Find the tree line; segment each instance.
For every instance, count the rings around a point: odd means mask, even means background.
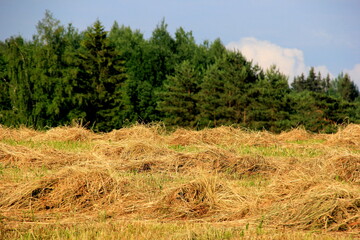
[[[149,38],[145,39],[141,32],[119,24],[115,22],[109,32],[105,31],[102,23],[98,20],[81,33],[71,24],[65,26],[55,19],[50,12],[46,11],[44,18],[37,23],[37,31],[32,40],[26,40],[20,36],[13,36],[0,43],[0,124],[7,126],[27,126],[39,129],[71,124],[72,121],[81,121],[95,131],[110,131],[136,122],[147,123],[162,121],[167,126],[179,126],[199,129],[224,125],[240,126],[252,129],[264,129],[277,132],[300,126],[312,131],[334,132],[338,124],[360,122],[360,105],[359,90],[347,74],[340,74],[335,78],[323,76],[312,67],[307,75],[296,76],[290,85],[287,77],[274,66],[265,70],[245,58],[241,53],[227,50],[220,39],[197,44],[191,32],[186,32],[182,27],[178,28],[173,37],[168,31],[164,20],[157,25]]]

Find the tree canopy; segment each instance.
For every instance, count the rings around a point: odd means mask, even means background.
[[[32,40],[26,40],[20,36],[12,36],[0,43],[0,124],[7,126],[30,126],[38,129],[70,124],[74,121],[81,121],[96,131],[109,131],[135,122],[148,123],[162,121],[168,126],[177,126],[193,128],[214,127],[224,125],[240,126],[255,129],[265,129],[278,132],[302,125],[310,131],[334,132],[338,124],[353,122],[360,123],[360,105],[359,90],[348,74],[340,73],[337,77],[323,76],[312,67],[308,72],[290,79],[273,66],[268,69],[263,69],[249,61],[239,52],[227,50],[220,39],[197,43],[191,31],[187,31],[181,27],[176,30],[174,35],[170,34],[164,19],[157,25],[149,38],[145,39],[141,32],[115,22],[108,33],[98,19],[84,31],[80,32],[69,23],[66,27],[47,10],[44,17],[36,26],[37,31]]]

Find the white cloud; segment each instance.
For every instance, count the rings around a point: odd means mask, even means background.
[[[353,68],[349,70],[347,69],[344,70],[344,72],[349,74],[352,81],[354,81],[356,85],[360,88],[360,64],[356,64]]]
[[[290,77],[290,82],[294,76],[299,75],[304,72],[306,72],[306,67],[304,63],[304,59],[303,52],[297,49],[283,48],[270,42],[266,41],[258,40],[255,38],[244,38],[237,42],[230,42],[226,47],[230,50],[240,51],[248,60],[252,60],[259,65],[264,69],[268,69],[271,65],[275,64],[280,70],[282,72]]]
[[[275,64],[279,69],[283,73],[289,76],[290,83],[296,75],[297,76],[304,72],[305,76],[309,71],[310,67],[306,66],[304,59],[304,55],[302,51],[298,49],[294,48],[284,48],[268,41],[259,40],[255,38],[244,38],[237,42],[230,42],[226,47],[230,50],[240,51],[248,60],[252,60],[264,69],[268,69],[271,65]],[[332,75],[325,65],[315,67],[316,72],[320,72],[324,77],[329,73],[331,77]]]

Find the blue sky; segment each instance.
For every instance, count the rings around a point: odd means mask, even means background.
[[[80,30],[84,30],[98,18],[109,30],[115,20],[120,24],[128,25],[133,29],[138,29],[148,38],[161,19],[165,18],[170,34],[180,27],[192,32],[199,44],[206,39],[212,41],[219,37],[229,49],[239,50],[247,57],[265,68],[272,64],[277,64],[280,70],[292,77],[308,70],[311,65],[324,74],[329,73],[335,76],[342,71],[349,73],[354,81],[360,86],[360,0],[228,0],[78,0],[0,0],[0,40],[4,41],[8,37],[15,35],[21,35],[29,40],[36,31],[36,25],[43,17],[46,9],[50,10],[57,19],[64,25],[71,23]]]

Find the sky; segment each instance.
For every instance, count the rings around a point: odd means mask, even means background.
[[[11,36],[20,35],[30,40],[36,32],[36,25],[44,16],[46,10],[50,10],[55,18],[61,21],[64,26],[70,23],[80,31],[87,30],[98,18],[109,31],[115,20],[121,25],[129,26],[134,30],[139,29],[147,39],[163,18],[168,25],[168,31],[172,34],[180,27],[192,32],[197,42],[201,43],[205,40],[213,41],[219,37],[228,49],[241,52],[246,58],[266,69],[275,63],[280,71],[288,75],[290,83],[294,77],[303,73],[307,74],[311,66],[324,75],[329,74],[335,78],[340,72],[348,73],[353,81],[360,87],[360,0],[101,0],[0,0],[0,41],[4,41]]]

